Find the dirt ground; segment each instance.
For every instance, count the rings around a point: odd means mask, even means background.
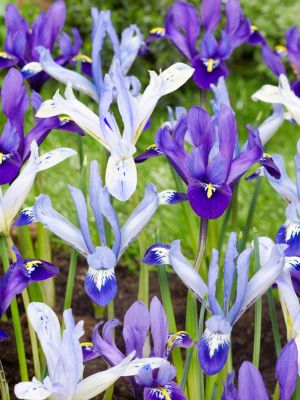
[[[246,360],[252,360],[253,340],[254,308],[253,306],[241,319],[234,328],[232,338],[234,367],[237,371],[241,363]],[[270,393],[273,393],[275,385],[275,352],[266,296],[263,300],[263,314],[261,348],[260,368]],[[92,304],[85,293],[83,285],[86,267],[83,259],[79,261],[72,307],[77,320],[83,319],[85,323],[86,340],[90,340],[91,334],[96,321]],[[116,315],[122,322],[124,314],[130,305],[137,299],[138,283],[138,275],[124,267],[117,267],[117,274],[119,285],[119,290],[115,302]],[[14,399],[13,390],[14,384],[19,381],[18,363],[16,350],[11,322],[1,322],[1,328],[9,332],[9,340],[5,342],[0,342],[0,353],[6,376],[12,395],[10,399]],[[175,274],[169,274],[170,285],[178,330],[184,328],[185,314],[185,302],[187,290]],[[54,258],[54,263],[60,266],[60,273],[56,278],[56,298],[57,302],[56,311],[60,315],[62,310],[69,262],[67,253],[59,253]],[[113,400],[126,400],[133,399],[133,395],[127,383],[120,379],[115,386]],[[85,376],[99,371],[105,369],[105,364],[102,360],[98,359],[87,363],[85,367]],[[150,300],[154,295],[160,297],[158,280],[155,272],[150,273]],[[278,303],[278,318],[283,341],[285,334],[285,329],[280,307]],[[22,319],[27,347],[30,348],[26,319],[23,312]],[[116,341],[119,346],[123,346],[121,331],[121,326],[116,333]],[[33,367],[30,353],[27,352],[30,378],[33,376]],[[102,399],[102,395],[97,398]]]

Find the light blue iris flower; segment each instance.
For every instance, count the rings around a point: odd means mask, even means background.
[[[92,34],[92,51],[91,58],[86,56],[79,57],[82,63],[89,63],[91,72],[91,80],[84,75],[61,66],[55,62],[49,50],[44,47],[40,46],[37,49],[40,55],[40,61],[26,64],[22,70],[23,75],[27,78],[32,76],[41,71],[45,71],[48,75],[65,84],[70,83],[74,89],[86,94],[91,97],[94,101],[99,102],[99,97],[102,89],[104,78],[102,63],[102,52],[105,36],[109,37],[114,54],[111,66],[116,59],[119,60],[123,76],[124,74],[127,89],[135,96],[138,94],[141,86],[139,81],[136,77],[127,75],[138,54],[143,41],[142,35],[139,28],[135,25],[131,25],[122,31],[120,42],[116,32],[112,24],[110,11],[100,11],[93,7],[91,12],[93,21]],[[111,67],[107,73],[111,75]]]
[[[143,261],[148,264],[158,265],[163,264],[170,264],[186,286],[194,293],[200,302],[207,296],[208,300],[207,308],[211,316],[206,322],[206,328],[198,344],[198,350],[199,360],[204,371],[210,375],[217,373],[222,369],[227,359],[230,344],[231,332],[234,325],[245,311],[260,297],[269,289],[284,268],[284,256],[282,246],[277,244],[273,247],[267,260],[261,263],[261,267],[248,282],[248,273],[252,249],[248,248],[239,255],[236,248],[237,234],[232,233],[228,242],[224,262],[224,286],[223,307],[216,297],[216,284],[219,277],[218,251],[214,249],[209,269],[207,285],[181,253],[179,241],[175,241],[169,246],[160,244],[154,245],[147,250]],[[231,306],[230,301],[235,274],[237,277],[237,286],[235,300]]]
[[[92,300],[100,306],[106,305],[115,297],[117,290],[117,282],[115,274],[115,269],[121,257],[129,245],[139,234],[150,220],[160,204],[171,204],[177,202],[176,192],[172,191],[157,192],[155,186],[149,183],[146,187],[144,197],[121,228],[115,211],[110,201],[110,197],[107,188],[103,187],[98,171],[98,163],[94,160],[91,164],[90,185],[90,205],[93,211],[98,232],[100,245],[94,245],[89,231],[87,205],[83,194],[80,189],[68,186],[76,208],[79,224],[79,228],[74,225],[52,208],[51,199],[46,195],[39,195],[33,207],[24,210],[15,222],[16,226],[24,225],[36,221],[40,222],[50,231],[69,244],[85,257],[89,267],[85,281],[85,289]],[[105,232],[105,218],[111,227],[114,237],[113,246],[109,246]]]

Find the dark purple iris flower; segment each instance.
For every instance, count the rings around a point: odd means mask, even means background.
[[[292,84],[292,88],[296,95],[300,98],[300,30],[295,26],[293,26],[286,31],[285,36],[286,41],[285,45],[277,45],[273,51],[266,43],[263,44],[262,49],[262,53],[263,59],[265,63],[268,67],[278,78],[281,73],[287,75],[286,69],[283,60],[287,60],[290,67],[292,71],[296,78]]]
[[[235,372],[229,373],[226,382],[223,383],[224,389],[222,396],[222,400],[250,400],[254,399],[261,400],[268,400],[270,399],[263,379],[259,371],[251,362],[246,361],[240,366],[238,377],[238,389],[235,388],[234,382]],[[279,384],[281,400],[290,400],[296,388],[298,375],[298,363],[297,361],[298,353],[296,344],[294,340],[290,340],[285,346],[281,352],[276,363],[275,373]]]
[[[0,68],[5,68],[13,66],[17,66],[21,68],[25,65],[31,62],[39,62],[39,54],[36,49],[40,45],[52,51],[53,50],[59,35],[64,25],[66,17],[66,7],[64,1],[58,0],[51,5],[47,11],[40,14],[33,23],[32,26],[21,16],[17,8],[12,4],[7,4],[5,12],[5,21],[7,32],[4,44],[4,51],[0,52]],[[82,41],[78,32],[75,28],[73,31],[74,37],[74,45],[68,35],[64,33],[59,40],[60,48],[62,53],[56,60],[60,65],[64,65],[77,55],[82,44]],[[29,80],[32,88],[38,91],[49,77],[46,73],[41,72]]]
[[[0,316],[2,316],[6,311],[13,299],[32,283],[45,280],[57,275],[59,271],[58,267],[51,263],[40,259],[24,259],[16,248],[14,249],[17,259],[17,261],[10,266],[0,280]]]
[[[238,138],[235,118],[231,107],[221,104],[215,115],[211,116],[202,108],[195,106],[190,109],[187,115],[181,115],[173,129],[168,125],[163,126],[157,133],[155,140],[157,148],[151,147],[146,153],[136,158],[135,162],[141,162],[154,155],[164,154],[177,172],[187,185],[188,189],[188,199],[195,213],[202,218],[215,219],[221,216],[229,205],[232,195],[233,186],[237,181],[254,163],[259,161],[263,154],[261,142],[257,131],[248,127],[248,141],[243,151],[236,155],[236,146]],[[192,150],[188,153],[185,146],[185,141],[191,142]]]
[[[2,105],[2,109],[7,119],[7,121],[0,136],[0,185],[12,182],[18,174],[23,164],[30,154],[30,146],[33,140],[36,140],[37,144],[40,145],[52,129],[60,129],[84,134],[72,121],[66,120],[61,120],[57,117],[42,119],[37,118],[32,129],[25,135],[24,130],[24,118],[29,106],[29,99],[21,73],[15,69],[11,68],[3,81],[1,92]],[[36,112],[42,102],[41,97],[34,91],[31,100],[32,105]]]
[[[123,336],[126,350],[124,355],[117,347],[113,337],[114,329],[120,324],[117,319],[110,320],[103,325],[102,336],[99,333],[99,327],[102,323],[96,325],[93,333],[92,342],[82,343],[84,361],[88,361],[97,357],[102,356],[109,365],[114,366],[120,362],[135,349],[138,358],[146,357],[158,357],[166,360],[159,369],[154,369],[149,365],[145,366],[131,382],[136,396],[143,396],[144,400],[152,400],[162,398],[167,398],[173,400],[184,400],[185,398],[183,391],[173,380],[176,374],[175,368],[168,361],[174,347],[179,347],[186,348],[191,346],[192,341],[186,331],[180,331],[173,334],[168,334],[168,325],[167,318],[162,305],[155,296],[150,303],[150,313],[146,307],[142,302],[137,301],[129,308],[124,317],[123,332]],[[149,352],[149,354],[145,354],[146,343],[150,330],[152,339],[152,348]]]
[[[169,39],[187,59],[195,69],[194,78],[195,83],[201,88],[206,90],[210,90],[210,85],[217,82],[220,76],[227,77],[228,71],[225,62],[231,55],[234,49],[247,42],[252,45],[261,44],[264,40],[256,27],[251,25],[249,19],[245,18],[238,0],[230,0],[225,3],[226,23],[224,30],[220,31],[220,40],[217,41],[214,33],[219,25],[222,15],[222,0],[203,0],[201,5],[200,16],[197,9],[190,3],[182,1],[176,1],[167,13],[165,21],[165,28],[156,28],[151,31],[146,43],[148,45],[154,40],[165,38]],[[200,49],[198,47],[198,41],[200,37],[201,25],[204,29],[204,34],[201,40]]]

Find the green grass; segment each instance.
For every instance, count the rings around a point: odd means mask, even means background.
[[[227,81],[232,106],[236,113],[241,142],[245,141],[247,133],[245,125],[249,123],[256,126],[271,113],[269,105],[252,102],[250,95],[265,83],[276,83],[275,79],[262,63],[259,49],[245,46],[238,51],[229,64],[230,75]],[[68,26],[78,25],[85,38],[85,47],[88,54],[90,49],[89,36],[91,25],[89,10],[90,6],[113,9],[113,19],[119,31],[130,23],[137,23],[145,34],[151,27],[162,25],[164,13],[172,2],[164,0],[156,7],[150,2],[144,0],[140,2],[126,1],[105,1],[95,2],[84,0],[79,2],[69,1],[68,16]],[[284,5],[278,1],[269,0],[262,3],[254,0],[253,2],[241,1],[248,15],[271,39],[275,43],[279,42],[285,27],[298,21],[298,15],[295,11],[294,1],[286,1]],[[73,158],[43,173],[44,193],[49,194],[56,209],[71,219],[76,220],[75,211],[67,188],[68,184],[79,186],[79,176],[78,159]],[[154,241],[156,227],[159,227],[161,240],[168,243],[178,238],[182,240],[184,250],[188,256],[193,257],[190,235],[180,205],[170,207],[161,207],[146,229],[147,244],[151,245]],[[264,180],[258,201],[253,224],[260,235],[265,235],[273,238],[280,224],[284,222],[285,204]],[[161,99],[152,116],[150,128],[144,132],[137,145],[138,153],[144,151],[147,146],[153,143],[155,133],[160,125],[167,119],[166,107],[180,105],[188,108],[200,102],[200,96],[197,88],[191,81],[175,93]],[[160,158],[156,158],[138,166],[138,191],[141,199],[145,185],[149,182],[154,183],[159,191],[175,187],[167,160]],[[153,44],[153,54],[144,59],[139,58],[132,71],[145,85],[148,80],[148,69],[164,68],[177,61],[183,60],[179,53],[167,42]],[[268,147],[268,153],[281,152],[286,159],[288,171],[294,176],[293,158],[296,151],[296,144],[299,137],[300,128],[285,122],[273,138]],[[239,192],[239,208],[238,221],[239,229],[243,228],[255,182],[246,182],[242,177]],[[54,131],[48,137],[41,148],[41,152],[62,146],[69,146],[76,149],[77,139],[76,134]],[[83,147],[89,161],[96,159],[105,167],[107,157],[103,148],[89,137],[84,137]],[[122,222],[126,219],[132,209],[131,203],[124,204],[113,200]],[[21,12],[31,20],[39,10],[38,6],[25,1]],[[46,84],[42,93],[44,98],[51,98],[58,86],[64,88],[52,81]],[[135,245],[128,250],[128,261],[130,256],[139,254]],[[0,37],[4,38],[5,30],[2,24],[0,28]],[[26,205],[32,204],[34,197],[32,193]],[[27,120],[25,128],[30,129],[31,121]],[[54,245],[60,243],[57,238],[53,238]],[[95,112],[96,106],[87,100]],[[104,60],[108,66],[110,59]],[[208,100],[212,97],[209,93]]]

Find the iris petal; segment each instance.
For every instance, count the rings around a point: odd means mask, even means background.
[[[115,296],[117,292],[117,281],[115,275],[114,268],[109,269],[105,270],[104,269],[98,270],[93,268],[89,268],[86,276],[85,283],[85,289],[91,300],[100,306],[104,306],[108,304]]]

